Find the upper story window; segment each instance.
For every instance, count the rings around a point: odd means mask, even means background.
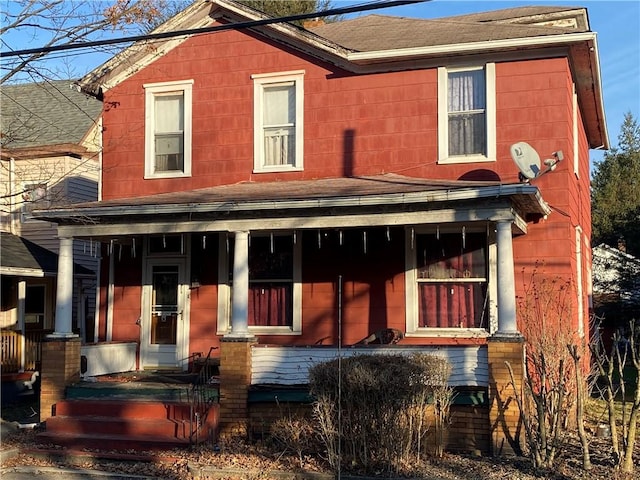
[[[463,163],[489,161],[496,161],[495,88],[495,64],[488,63],[484,67],[457,69],[438,68],[438,109],[439,163]]]
[[[50,199],[47,183],[33,183],[31,184],[25,184],[23,189],[22,198],[22,213],[25,214],[29,213],[35,210],[48,208],[50,205]],[[25,216],[22,214],[22,221],[25,221]]]
[[[408,294],[407,325],[407,333],[428,335],[445,333],[468,332],[475,329],[484,332],[489,330],[489,254],[487,232],[458,232],[452,233],[428,232],[416,232],[413,241],[409,240],[407,246],[407,290]]]
[[[298,71],[274,74],[251,75],[254,82],[254,172],[271,172],[278,171],[299,170],[303,169],[303,119],[304,111],[303,107],[304,93],[303,85],[304,71]]]
[[[193,80],[188,80],[144,85],[145,91],[145,178],[161,178],[187,176],[191,176],[192,90]]]

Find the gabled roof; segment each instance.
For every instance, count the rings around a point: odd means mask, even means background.
[[[407,18],[373,14],[345,21],[325,24],[311,29],[314,33],[353,51],[364,52],[379,51],[433,46],[437,46],[550,36],[566,33],[588,32],[585,22],[579,22],[586,27],[581,28],[547,25],[537,25],[522,21],[518,14],[524,15],[530,13],[530,6],[480,14],[429,19]],[[541,18],[545,15],[558,12],[584,15],[584,9],[562,9],[558,7],[546,8],[536,7],[535,10]],[[509,19],[514,21],[500,21],[495,19]]]
[[[102,110],[102,102],[79,91],[77,87],[73,86],[71,80],[41,82],[10,85],[2,85],[0,92],[0,106],[1,110],[0,123],[3,150],[42,148],[57,152],[58,147],[67,146],[67,151],[72,145],[79,146],[96,122]]]
[[[620,298],[626,301],[631,301],[635,303],[640,303],[640,259],[621,250],[603,243],[593,248],[592,256],[593,270],[593,286],[594,294],[610,294],[614,293],[620,295]]]
[[[22,237],[17,236],[7,232],[0,232],[0,274],[4,275],[33,277],[54,276],[57,274],[58,262],[58,255]],[[78,264],[74,264],[74,273],[80,275],[93,275],[92,271]]]
[[[470,60],[476,55],[508,55],[514,59],[525,52],[530,57],[568,55],[574,72],[579,102],[591,148],[608,148],[608,138],[602,96],[599,61],[595,34],[589,30],[588,17],[584,8],[566,7],[525,7],[436,19],[416,19],[378,15],[371,15],[325,25],[308,30],[285,22],[248,26],[246,22],[266,20],[268,16],[231,0],[199,0],[156,29],[153,34],[244,23],[244,28],[327,63],[357,74],[421,68],[449,63],[456,58]],[[98,96],[126,79],[185,41],[189,35],[164,39],[137,42],[81,79],[79,83],[84,90]]]

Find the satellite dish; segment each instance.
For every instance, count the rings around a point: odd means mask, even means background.
[[[535,149],[525,142],[519,142],[514,144],[510,147],[510,151],[512,158],[520,170],[521,180],[530,180],[535,178],[541,174],[540,167],[540,158]]]

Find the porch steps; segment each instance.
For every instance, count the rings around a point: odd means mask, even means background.
[[[191,421],[191,385],[182,383],[159,383],[143,381],[139,382],[81,382],[67,388],[65,400],[56,403],[53,416],[46,420],[46,430],[38,434],[38,442],[63,446],[71,449],[122,450],[164,450],[189,446],[192,442],[190,438],[193,425]],[[206,435],[199,434],[198,441],[206,440]],[[217,416],[217,407],[209,414]]]

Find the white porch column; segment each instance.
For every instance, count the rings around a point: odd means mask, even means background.
[[[226,337],[235,338],[248,338],[253,337],[248,330],[248,306],[249,272],[248,258],[249,248],[249,231],[236,231],[234,238],[233,280],[231,304],[232,306],[231,319],[231,333]]]
[[[20,340],[21,344],[21,348],[20,371],[24,371],[26,363],[26,328],[25,313],[26,291],[26,280],[19,280],[17,286],[18,292],[17,319],[18,327],[22,334]]]
[[[498,331],[495,333],[499,336],[520,336],[517,326],[516,313],[516,303],[514,269],[512,239],[512,226],[511,222],[505,221],[497,222],[497,275]]]
[[[56,305],[55,314],[55,331],[49,337],[62,338],[74,337],[78,335],[73,334],[72,325],[73,273],[73,238],[67,237],[61,237],[60,242],[58,262],[57,285]]]

